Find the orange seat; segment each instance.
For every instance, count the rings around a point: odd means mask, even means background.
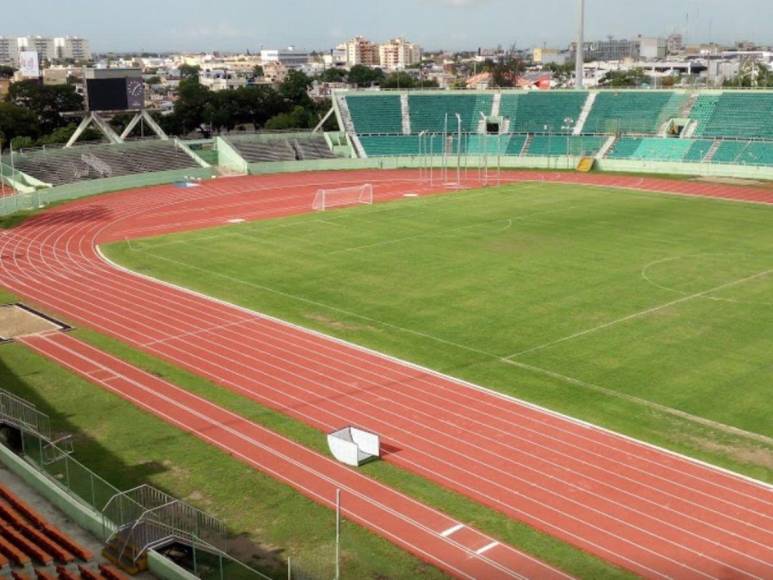
[[[73,573],[63,566],[59,566],[56,568],[58,575],[58,580],[78,580],[78,576]]]
[[[45,520],[36,511],[10,491],[7,487],[0,485],[0,494],[16,511],[20,513],[31,523],[38,527],[42,527],[45,523]]]
[[[102,580],[102,575],[92,570],[81,565],[79,565],[78,568],[80,575],[83,580]]]
[[[35,544],[43,549],[54,557],[58,562],[66,564],[75,560],[75,557],[66,550],[58,545],[41,531],[33,528],[27,525],[23,525],[17,530],[24,536]]]
[[[36,576],[38,580],[56,580],[55,577],[48,573],[44,571],[37,569],[35,571]]]
[[[0,554],[8,558],[14,565],[23,567],[32,562],[29,556],[7,540],[5,537],[0,536]]]
[[[53,541],[81,560],[88,562],[92,560],[94,556],[92,552],[82,547],[69,536],[62,531],[52,525],[46,525],[43,532]]]
[[[98,567],[103,577],[107,580],[127,580],[127,576],[120,572],[114,567],[111,565],[106,564],[102,564]]]
[[[7,524],[0,521],[0,535],[20,550],[29,556],[33,560],[45,566],[53,564],[54,558],[40,547],[36,545]]]

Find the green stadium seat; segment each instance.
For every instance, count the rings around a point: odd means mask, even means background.
[[[437,94],[409,95],[409,102],[411,130],[414,134],[422,131],[443,132],[446,127],[446,119],[448,132],[455,132],[459,129],[456,114],[460,114],[462,132],[477,133],[482,114],[488,117],[491,113],[493,104],[493,95],[477,93],[473,94]]]
[[[588,96],[588,92],[576,91],[553,92],[549,91],[541,92],[535,91],[523,94],[513,93],[503,93],[500,106],[500,116],[510,118],[510,132],[516,133],[529,132],[544,132],[546,126],[550,132],[561,132],[567,118],[577,121]]]
[[[357,134],[380,133],[389,133],[398,134],[402,133],[402,113],[400,95],[396,94],[383,95],[379,94],[370,95],[347,95],[345,99]]]
[[[682,106],[687,98],[686,94],[664,91],[602,91],[598,95],[583,128],[584,133],[645,133],[655,134],[667,120],[678,116]]]

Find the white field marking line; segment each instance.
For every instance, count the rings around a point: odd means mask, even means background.
[[[121,378],[137,388],[217,427],[272,455],[316,476],[323,481],[340,488],[370,504],[433,536],[443,537],[427,526],[363,493],[340,483],[335,479],[313,469],[306,464],[274,449],[250,436],[195,409],[178,400],[156,391],[121,373],[112,370],[98,362],[64,345],[43,338],[43,340],[72,355],[112,373],[113,379]],[[338,464],[328,458],[308,449],[301,445],[226,409],[218,406],[167,381],[120,361],[145,376],[162,383],[174,392],[181,393],[183,398],[187,397],[200,402],[209,408],[216,410],[258,431],[262,431],[273,436],[310,455],[314,456],[328,464],[340,468]],[[393,496],[418,506],[430,513],[448,517],[433,508],[365,476],[357,474],[359,478],[385,490]],[[494,561],[483,559],[494,567],[520,577],[519,574]],[[509,546],[507,547],[514,552],[538,563],[549,569],[554,570],[549,566]],[[57,360],[80,375],[79,370],[53,355],[41,353]],[[445,540],[451,545],[456,546],[471,554],[473,550],[457,542]],[[114,360],[119,361],[116,357],[87,345],[87,350],[93,350]],[[152,407],[148,407],[152,413],[159,412]]]
[[[447,537],[459,531],[465,527],[465,525],[460,523],[458,524],[450,527],[443,531],[442,531],[440,535],[444,537]]]
[[[681,460],[706,470],[711,473],[720,473],[731,478],[768,491],[773,491],[773,485],[765,482],[648,442],[637,439],[516,397],[455,377],[448,375],[427,367],[348,341],[260,312],[175,284],[133,271],[111,260],[104,253],[100,247],[96,246],[95,251],[104,262],[125,273],[178,290],[200,299],[209,300],[221,305],[234,308],[304,334],[331,342],[352,350],[361,352],[394,363],[407,369],[412,369],[468,389],[473,392],[482,393],[499,400],[505,401],[550,417],[554,417],[573,425],[592,430]],[[689,473],[689,477],[704,481],[712,486],[725,489],[729,492],[745,495],[749,494]],[[753,496],[748,496],[756,501],[765,501]],[[664,469],[673,469],[665,465],[658,465]]]
[[[679,260],[704,256],[724,255],[731,256],[747,256],[750,254],[743,252],[706,252],[703,253],[674,256],[654,261],[644,266],[641,271],[642,278],[650,284],[657,288],[684,296],[686,292],[659,284],[649,277],[649,270],[654,267],[661,264]],[[773,302],[746,300],[741,300],[711,296],[706,296],[705,299],[717,302],[725,302],[735,304],[757,306],[772,306]]]
[[[543,521],[542,523],[547,526],[574,537],[583,542],[591,545],[604,552],[608,553],[617,558],[628,562],[638,568],[644,569],[653,574],[659,576],[663,575],[643,564],[629,558],[593,542],[588,540],[583,536],[579,536],[548,522]],[[694,569],[687,565],[671,558],[662,555],[648,548],[639,546],[636,544],[631,544],[644,551],[648,552],[662,559],[667,560],[682,567],[687,567],[701,575],[711,577],[706,574]],[[568,514],[568,517],[600,531],[604,534],[610,535],[608,531],[603,528],[590,524],[586,523],[574,516]],[[186,393],[187,394],[195,399],[201,400],[207,405],[211,407],[217,408],[214,404],[194,394]],[[245,421],[247,420],[225,409],[221,409],[221,411],[240,420]],[[508,506],[525,515],[533,519],[541,520],[530,515],[522,510]],[[495,503],[502,503],[502,502],[490,496],[485,496],[491,501]],[[376,482],[377,485],[384,488],[393,493],[401,494]],[[119,361],[114,356],[107,353],[101,353],[108,357]],[[417,464],[413,464],[421,471],[426,471],[426,469]],[[302,446],[291,441],[289,442],[293,445],[302,448]],[[185,391],[173,385],[172,387],[185,393]],[[435,511],[431,508],[419,504],[417,504],[430,510]],[[611,534],[625,542],[626,540],[616,535]],[[165,383],[169,382],[156,377],[156,380],[160,380]],[[255,426],[259,429],[263,429],[270,433],[271,432],[259,426]],[[453,482],[455,481],[444,476],[440,476]],[[409,500],[418,503],[414,500],[408,497]],[[518,552],[518,551],[508,546],[508,548]],[[452,542],[455,544],[462,546],[457,542]],[[534,560],[543,565],[539,560]],[[93,347],[86,345],[89,348],[93,349]],[[147,375],[144,371],[139,371]],[[466,550],[470,551],[467,547]],[[331,462],[333,460],[327,460]],[[438,532],[432,532],[436,534]]]
[[[769,275],[773,269],[768,269],[740,279],[725,283],[721,285],[696,293],[684,296],[678,299],[641,311],[622,317],[550,342],[540,345],[503,357],[505,361],[548,348],[561,343],[593,333],[627,321],[639,318],[679,304],[700,297],[762,277]]]
[[[333,311],[348,316],[425,338],[464,350],[487,356],[492,359],[499,359],[498,355],[484,351],[427,334],[388,323],[366,316],[347,311],[343,309],[325,304],[283,291],[277,290],[267,286],[247,281],[222,273],[199,267],[145,250],[139,250],[158,259],[201,272],[205,272],[229,281],[251,287],[317,307]],[[149,279],[156,280],[150,276]]]
[[[500,543],[496,541],[492,541],[492,542],[478,549],[475,553],[479,555],[481,555],[492,549],[498,545]]]
[[[746,438],[755,440],[768,445],[773,445],[773,438],[757,433],[746,431],[730,425],[720,423],[654,402],[591,383],[543,368],[513,360],[503,360],[502,362],[539,374],[551,377],[567,383],[603,393],[610,396],[619,398],[652,408],[661,412],[674,415],[682,419],[690,420],[699,424]]]
[[[741,476],[742,479],[746,479],[745,478]],[[642,444],[641,442],[637,442],[637,443]],[[699,462],[694,462],[697,463],[701,463]],[[706,467],[710,467],[712,466],[708,466]],[[735,474],[736,476],[738,475],[736,474]],[[542,410],[545,411],[547,410]],[[755,480],[750,480],[753,481]],[[648,444],[647,446],[649,446]],[[687,459],[689,459],[688,457]]]
[[[512,226],[512,219],[504,218],[493,219],[451,228],[439,228],[431,231],[404,237],[345,248],[328,252],[329,256],[330,255],[396,244],[406,241],[427,237],[447,235],[452,232],[456,232],[475,227],[502,222],[506,222],[505,227],[490,233],[498,233],[506,230]]]
[[[171,335],[164,338],[155,340],[142,344],[142,346],[147,347],[171,341],[183,339],[189,337],[193,337],[215,331],[246,324],[257,321],[254,317],[249,319],[244,319],[209,327],[194,331],[186,332],[176,335]]]

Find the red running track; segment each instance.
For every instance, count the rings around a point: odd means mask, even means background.
[[[336,504],[336,491],[341,490],[341,509],[343,516],[368,528],[443,570],[462,578],[537,578],[566,579],[570,577],[471,528],[464,526],[443,514],[256,424],[65,334],[53,333],[20,339],[29,347],[153,414],[221,449],[276,479],[286,483],[320,504],[333,508]],[[443,535],[443,530],[460,529],[452,537]]]
[[[209,182],[200,188],[180,189],[170,186],[125,192],[82,201],[55,209],[0,237],[2,264],[0,281],[18,294],[210,379],[227,388],[326,431],[352,423],[380,433],[390,453],[384,458],[643,576],[687,578],[773,578],[773,493],[769,487],[447,377],[266,317],[115,268],[101,259],[95,245],[107,241],[222,224],[231,219],[261,219],[309,211],[316,187],[372,182],[379,201],[409,192],[431,193],[416,183],[416,172],[326,173],[253,177]],[[773,202],[772,190],[633,177],[515,172],[504,175],[507,180],[543,180],[611,186],[766,203]]]

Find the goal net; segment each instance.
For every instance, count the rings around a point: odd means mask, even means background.
[[[316,194],[312,206],[313,210],[320,211],[324,211],[330,208],[344,206],[348,206],[360,204],[366,204],[371,205],[373,202],[373,188],[371,183],[358,186],[346,187],[327,189],[319,189]]]

